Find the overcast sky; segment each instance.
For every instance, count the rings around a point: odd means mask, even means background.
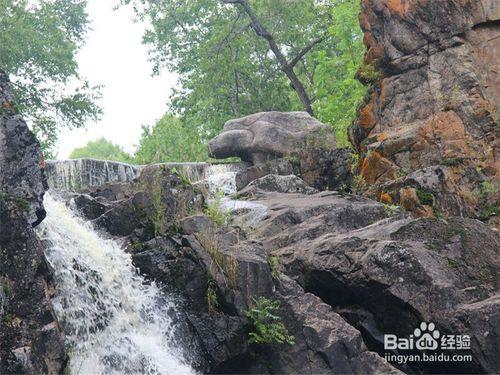
[[[141,125],[151,125],[165,113],[170,92],[176,81],[176,75],[164,71],[160,76],[151,77],[152,65],[147,59],[147,48],[140,43],[145,28],[143,24],[133,23],[133,11],[126,6],[113,11],[114,0],[89,0],[87,9],[91,22],[92,30],[88,33],[86,44],[79,53],[78,58],[81,74],[89,79],[92,84],[103,84],[101,105],[104,111],[102,118],[98,123],[89,123],[86,129],[64,130],[59,137],[58,148],[58,158],[66,158],[75,147],[81,147],[89,141],[104,137],[124,147],[126,151],[132,152],[137,144],[141,131]]]

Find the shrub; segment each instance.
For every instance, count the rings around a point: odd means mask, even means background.
[[[254,306],[247,312],[247,316],[253,328],[252,332],[249,333],[249,342],[257,344],[269,344],[273,343],[295,345],[295,337],[290,334],[279,316],[275,315],[276,310],[278,310],[280,306],[279,301],[270,299],[263,297],[257,299],[253,299]]]
[[[232,220],[232,213],[222,207],[222,202],[223,194],[222,192],[218,192],[211,201],[207,203],[204,213],[209,217],[210,217],[213,222],[220,227],[221,226],[229,224]]]

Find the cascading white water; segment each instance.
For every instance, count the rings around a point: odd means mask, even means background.
[[[205,182],[211,195],[222,194],[222,198],[220,202],[222,209],[236,214],[238,224],[248,227],[255,227],[268,213],[267,207],[261,204],[250,201],[230,198],[232,194],[236,193],[236,176],[237,172],[231,164],[219,164],[211,166],[207,169],[206,173]]]
[[[188,374],[194,372],[172,338],[172,321],[167,312],[173,305],[154,283],[146,283],[133,266],[130,255],[124,252],[114,241],[103,239],[88,223],[76,216],[65,205],[46,194],[44,202],[48,215],[39,227],[41,237],[48,242],[46,257],[54,272],[56,290],[53,303],[56,314],[64,329],[70,348],[70,366],[72,374],[108,374],[112,373],[129,374]]]

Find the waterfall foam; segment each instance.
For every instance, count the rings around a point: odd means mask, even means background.
[[[230,164],[219,164],[210,166],[207,170],[205,180],[209,193],[213,196],[217,194],[222,194],[222,198],[220,202],[221,209],[233,213],[238,224],[248,227],[256,227],[261,220],[267,215],[268,211],[267,207],[262,204],[250,201],[234,199],[230,196],[237,192],[236,183],[236,175],[238,171]]]
[[[70,351],[70,366],[72,374],[108,374],[112,373],[143,374],[188,374],[194,372],[183,354],[173,340],[173,323],[167,311],[175,306],[155,284],[146,283],[133,266],[131,259],[114,241],[104,239],[86,222],[77,216],[61,202],[46,194],[44,204],[47,210],[47,217],[39,227],[40,235],[47,243],[46,258],[54,271],[55,283],[54,309],[66,335]]]

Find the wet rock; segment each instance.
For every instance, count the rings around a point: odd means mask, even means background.
[[[107,210],[108,206],[100,202],[96,199],[90,196],[85,194],[80,194],[82,195],[77,195],[74,199],[74,203],[76,207],[80,210],[83,215],[90,220],[96,219],[100,216]]]
[[[491,353],[491,341],[483,339],[490,334],[499,337],[490,324],[499,318],[493,308],[498,292],[498,271],[500,264],[498,250],[500,243],[497,234],[478,221],[467,219],[451,219],[448,223],[435,219],[387,219],[356,229],[352,227],[347,232],[337,231],[333,233],[322,229],[327,216],[314,216],[314,220],[303,218],[308,212],[292,202],[284,205],[256,234],[267,239],[266,245],[279,260],[286,273],[299,282],[306,290],[318,296],[337,310],[352,324],[362,331],[370,349],[384,353],[381,341],[384,333],[396,334],[406,338],[421,321],[433,321],[442,334],[456,334],[469,335],[476,345],[471,346],[474,362],[457,365],[443,363],[435,365],[438,372],[464,372],[490,371],[498,366],[496,355],[486,357],[483,353]],[[285,233],[281,234],[278,223],[283,223],[283,215],[291,209],[303,220],[290,223]],[[476,322],[470,327],[466,322]],[[478,304],[476,310],[469,307]],[[477,313],[480,308],[483,314]]]
[[[500,15],[496,1],[490,0],[458,3],[454,1],[418,1],[410,2],[375,0],[363,0],[360,21],[368,51],[365,56],[365,65],[357,75],[363,77],[363,71],[374,70],[379,72],[368,81],[371,85],[370,94],[350,131],[350,138],[361,157],[361,175],[365,184],[365,191],[368,196],[377,198],[384,193],[390,193],[398,204],[398,191],[403,185],[426,184],[435,198],[435,209],[440,213],[482,218],[482,212],[496,212],[489,200],[498,201],[499,152],[497,114],[500,110],[497,60],[494,56],[499,47]],[[483,184],[494,185],[490,193],[483,192]],[[428,177],[440,179],[430,184],[424,180]],[[435,177],[429,176],[434,172],[440,172]]]
[[[252,182],[245,188],[238,192],[238,196],[242,197],[247,196],[252,196],[259,190],[271,192],[288,193],[294,193],[313,194],[317,192],[317,190],[309,186],[300,178],[294,175],[281,176],[273,174],[269,174]]]
[[[46,162],[46,172],[48,183],[51,189],[78,192],[88,189],[102,186],[108,183],[119,182],[128,182],[139,176],[142,167],[119,162],[85,158],[83,159],[61,160],[50,160]]]
[[[151,239],[156,235],[168,232],[177,232],[179,220],[188,215],[188,211],[201,211],[204,201],[203,195],[199,189],[184,179],[166,169],[158,168],[144,168],[140,176],[130,183],[111,183],[87,191],[88,194],[79,194],[75,196],[74,201],[76,206],[86,218],[91,219],[97,227],[105,229],[109,234],[119,237],[130,236],[135,240],[143,242]]]
[[[294,174],[294,169],[290,161],[283,159],[277,159],[273,160],[269,160],[264,163],[260,163],[256,165],[252,165],[237,173],[235,177],[236,186],[237,190],[240,190],[247,186],[248,184],[257,179],[265,176],[269,174],[284,175],[289,175]]]

